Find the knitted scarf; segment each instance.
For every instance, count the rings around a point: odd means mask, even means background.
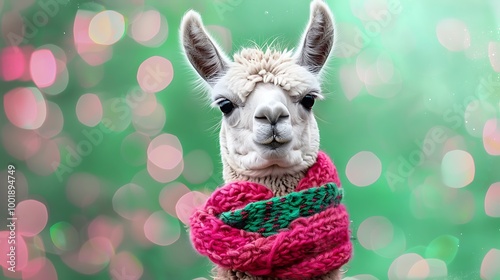
[[[190,237],[195,249],[201,254],[207,256],[214,263],[224,268],[246,272],[256,276],[276,277],[286,279],[307,279],[325,274],[346,264],[351,257],[352,245],[350,240],[349,219],[345,206],[340,203],[343,193],[335,166],[327,155],[320,151],[315,164],[309,168],[305,176],[296,187],[294,192],[281,197],[275,197],[270,189],[260,184],[245,181],[231,182],[216,190],[207,201],[203,208],[195,211],[190,220]]]

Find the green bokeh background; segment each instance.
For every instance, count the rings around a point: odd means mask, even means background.
[[[437,259],[446,265],[446,276],[412,279],[500,279],[500,209],[489,206],[494,215],[486,215],[485,198],[500,203],[499,192],[488,191],[494,183],[500,182],[500,157],[486,152],[481,131],[488,120],[497,119],[497,134],[500,130],[500,77],[499,73],[500,39],[500,6],[497,0],[485,1],[338,0],[328,2],[336,21],[336,47],[324,78],[323,89],[327,98],[315,105],[321,136],[321,147],[335,160],[344,186],[354,234],[354,257],[347,267],[346,276],[358,279],[387,279],[399,256],[415,253],[425,259]],[[177,183],[185,184],[190,190],[208,193],[222,183],[217,131],[221,112],[208,108],[201,91],[193,86],[194,75],[184,61],[179,47],[178,28],[182,16],[189,8],[201,12],[205,24],[220,27],[214,35],[231,55],[241,47],[269,43],[275,39],[281,47],[294,48],[309,17],[309,1],[219,0],[179,1],[165,0],[72,1],[58,5],[59,11],[31,37],[20,44],[36,49],[49,43],[58,46],[66,53],[69,82],[65,90],[56,95],[44,94],[44,98],[60,106],[64,120],[63,130],[52,138],[58,145],[62,159],[67,155],[65,140],[78,143],[86,139],[82,131],[92,129],[79,122],[75,106],[83,94],[95,92],[103,102],[111,98],[121,98],[138,87],[137,72],[142,62],[153,56],[163,56],[173,64],[173,81],[164,89],[156,93],[157,103],[165,109],[166,121],[161,131],[150,138],[163,133],[175,135],[181,143],[185,172],[170,182],[158,182],[146,175],[146,164],[133,165],[126,159],[146,157],[145,147],[122,151],[122,141],[137,130],[130,124],[123,131],[104,134],[103,140],[74,168],[59,179],[55,173],[41,177],[26,160],[18,159],[6,145],[7,134],[20,129],[9,124],[2,97],[2,145],[0,149],[2,177],[1,230],[6,230],[6,167],[10,163],[26,178],[28,193],[18,193],[18,201],[33,199],[42,202],[48,210],[48,223],[36,237],[25,237],[31,257],[43,255],[53,263],[59,279],[117,279],[105,259],[96,273],[75,270],[63,261],[64,255],[78,250],[89,238],[89,224],[96,219],[103,219],[121,229],[123,238],[113,253],[129,252],[144,269],[140,279],[182,279],[209,278],[210,264],[206,259],[197,255],[190,245],[184,224],[169,214],[163,224],[165,234],[180,229],[181,235],[172,245],[162,246],[138,238],[134,232],[134,223],[118,214],[112,200],[121,187],[132,182],[138,183],[145,193],[136,200],[121,201],[119,205],[148,213],[163,211],[159,201],[161,192]],[[111,46],[112,58],[97,66],[88,65],[78,54],[73,43],[73,26],[77,13],[84,10],[95,13],[112,9],[124,15],[126,31],[122,38]],[[168,34],[164,42],[154,48],[141,45],[128,35],[134,13],[150,9],[158,10],[168,22]],[[89,206],[79,207],[68,199],[68,182],[71,175],[88,173],[100,183],[98,196]],[[15,24],[6,19],[10,13],[18,11],[27,21],[34,18],[46,1],[0,1],[3,36],[0,46],[3,50],[11,45],[5,32]],[[372,162],[357,164],[353,157],[363,151],[371,152],[382,163],[376,181],[364,187],[356,186],[354,177],[371,178]],[[433,142],[431,151],[415,164],[401,166],[422,149],[414,142],[432,141],[428,134],[431,129],[443,130],[447,144]],[[470,154],[475,170],[453,171],[462,166],[460,157],[444,163],[446,151],[461,150]],[[381,86],[361,82],[356,74],[363,70],[389,76],[389,80]],[[455,44],[463,29],[453,24],[440,35],[438,26],[450,19],[463,22],[470,37],[470,43]],[[7,81],[0,79],[1,95],[19,87],[36,87],[32,81]],[[452,188],[445,183],[464,174],[473,175],[472,182],[461,188]],[[385,11],[387,6],[400,7],[379,22],[370,17],[370,11]],[[80,84],[79,74],[96,84],[86,88]],[[19,274],[8,274],[5,270],[0,279],[21,279]],[[193,173],[209,174],[201,182],[191,179]],[[476,109],[466,109],[470,102],[480,102]],[[350,160],[354,171],[352,176],[347,172]],[[62,242],[64,250],[57,249],[56,242]],[[73,230],[77,239],[68,239]],[[373,242],[371,249],[362,242]],[[496,152],[500,142],[497,135]],[[458,50],[448,49],[458,45]]]

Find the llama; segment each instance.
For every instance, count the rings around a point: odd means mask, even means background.
[[[334,27],[332,15],[327,5],[322,0],[312,0],[311,5],[310,19],[300,43],[295,51],[253,48],[245,48],[235,54],[231,61],[206,31],[199,14],[189,10],[182,20],[180,33],[183,49],[187,59],[207,87],[212,105],[221,109],[220,147],[225,185],[214,192],[202,210],[197,211],[191,218],[190,234],[193,245],[200,253],[209,257],[216,265],[214,272],[216,279],[341,279],[340,269],[351,257],[352,246],[350,240],[349,219],[345,206],[339,203],[343,194],[335,167],[327,155],[319,150],[319,131],[312,109],[315,101],[323,98],[320,86],[320,73],[330,54],[334,40]]]

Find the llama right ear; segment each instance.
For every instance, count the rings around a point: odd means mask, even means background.
[[[209,36],[204,27],[200,15],[196,12],[191,10],[186,13],[182,20],[180,33],[185,54],[191,64],[198,73],[209,85],[213,86],[218,78],[227,70],[229,61],[223,52]]]
[[[310,19],[306,30],[302,38],[301,44],[299,47],[297,57],[298,64],[305,67],[314,74],[318,74],[327,60],[333,46],[334,38],[334,28],[332,15],[326,3],[321,0],[312,0],[310,7]]]

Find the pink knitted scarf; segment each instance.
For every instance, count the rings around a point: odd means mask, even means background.
[[[202,209],[198,210],[191,216],[190,223],[191,228],[190,233],[192,242],[196,250],[203,255],[208,256],[211,261],[224,268],[246,272],[256,276],[276,277],[286,279],[306,279],[322,275],[339,268],[349,261],[352,251],[352,245],[350,240],[349,219],[345,206],[341,204],[336,204],[308,217],[299,217],[291,222],[285,229],[280,229],[277,233],[267,236],[257,232],[248,231],[231,226],[223,222],[219,217],[222,213],[243,208],[251,203],[268,200],[274,197],[270,189],[260,184],[243,181],[227,183],[213,193]],[[335,166],[325,153],[319,152],[316,163],[307,171],[306,175],[295,188],[295,192],[299,192],[329,183],[333,183],[340,188],[340,182]]]

